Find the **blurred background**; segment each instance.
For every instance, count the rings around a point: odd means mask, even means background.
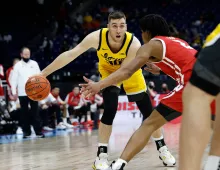
[[[49,64],[61,53],[67,50],[74,48],[88,33],[106,26],[108,14],[113,11],[118,10],[122,10],[127,16],[128,31],[133,33],[141,41],[141,34],[138,23],[139,19],[146,14],[154,13],[162,15],[168,22],[173,36],[183,39],[196,49],[200,50],[208,33],[220,22],[220,7],[218,0],[153,0],[155,1],[147,0],[113,0],[109,1],[99,0],[20,0],[16,1],[8,0],[6,1],[2,0],[0,3],[1,10],[0,11],[0,63],[4,71],[1,77],[3,84],[4,95],[7,106],[10,100],[8,92],[8,85],[6,81],[6,71],[11,67],[14,58],[20,58],[20,50],[24,45],[31,49],[31,59],[35,60],[39,65],[41,70]],[[64,101],[72,90],[74,86],[83,81],[82,76],[85,75],[97,81],[99,77],[97,70],[97,65],[98,59],[96,55],[96,51],[91,49],[76,59],[75,61],[48,77],[53,88],[55,87],[59,88],[59,96]],[[165,75],[155,76],[150,73],[143,71],[148,87],[153,91],[152,96],[153,101],[156,94],[160,95],[169,92],[175,86],[175,82],[170,78]],[[121,95],[125,94],[122,89]],[[74,125],[73,121],[69,123]],[[91,111],[91,107],[87,110]]]

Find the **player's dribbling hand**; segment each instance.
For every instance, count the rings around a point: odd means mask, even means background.
[[[88,98],[96,94],[101,90],[100,86],[98,82],[93,82],[93,81],[89,79],[84,76],[83,75],[83,79],[88,83],[86,84],[78,84],[82,87],[81,89],[81,93],[87,98]]]
[[[152,74],[159,75],[160,73],[160,68],[154,64],[152,63],[147,62],[146,65],[148,66],[143,69],[145,70],[152,73]]]

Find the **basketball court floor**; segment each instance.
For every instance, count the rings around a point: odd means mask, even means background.
[[[76,129],[72,129],[63,131],[57,131],[46,133],[47,138],[41,139],[32,138],[23,140],[21,135],[9,135],[0,137],[0,170],[35,170],[33,169],[42,170],[92,170],[91,166],[96,156],[97,142],[97,131],[93,131],[89,129],[74,128]],[[154,142],[150,141],[143,151],[136,156],[127,166],[125,170],[176,170],[176,167],[164,167],[158,156]],[[140,123],[128,123],[114,125],[113,131],[110,142],[110,161],[117,159],[132,133],[139,127]],[[174,124],[170,123],[164,126],[164,135],[170,150],[178,161],[178,143],[180,123]]]

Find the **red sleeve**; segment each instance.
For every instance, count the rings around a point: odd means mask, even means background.
[[[10,83],[9,82],[9,78],[12,68],[9,68],[6,72],[6,80],[7,84],[11,87]]]
[[[72,106],[71,97],[72,96],[70,92],[68,95],[68,97],[67,101],[68,105]]]
[[[78,106],[79,102],[76,101],[78,100],[73,100],[73,96],[74,97],[72,93],[73,92],[69,93],[68,98],[68,105],[73,106]]]

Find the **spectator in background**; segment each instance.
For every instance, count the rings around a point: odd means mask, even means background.
[[[13,69],[16,63],[20,61],[20,59],[18,58],[14,58],[13,61],[13,65],[9,68],[7,69],[6,74],[6,81],[10,88],[11,88],[11,82],[10,84],[11,80],[13,71]]]
[[[51,128],[49,124],[49,120],[56,111],[57,124],[56,128],[60,130],[64,130],[67,128],[62,124],[62,120],[61,118],[59,105],[56,99],[51,93],[50,93],[48,97],[46,99],[42,100],[39,102],[40,110],[40,114],[42,119],[43,125],[43,130],[48,131],[53,131],[54,125],[52,125],[53,127]],[[51,120],[54,122],[51,124],[55,124],[54,120]]]
[[[56,102],[60,109],[57,109],[57,111],[61,113],[61,109],[62,111],[63,119],[61,118],[57,118],[57,122],[61,119],[62,119],[62,123],[61,121],[60,124],[65,126],[67,128],[73,128],[73,125],[72,125],[68,123],[67,122],[66,106],[66,102],[62,100],[59,94],[60,94],[60,88],[56,87],[54,87],[51,92],[52,96],[56,99]],[[57,115],[57,117],[62,115],[60,114],[61,115]]]
[[[74,118],[78,118],[78,122],[80,123],[83,115],[84,117],[85,115],[85,123],[87,120],[87,112],[88,110],[86,101],[82,98],[80,92],[80,88],[77,86],[75,86],[72,91],[73,92],[71,92],[67,95],[65,100],[68,105],[68,111],[70,115],[74,115]],[[73,120],[72,118],[71,123],[73,123],[74,119]]]
[[[43,51],[44,55],[45,56],[49,58],[51,58],[52,55],[53,43],[51,39],[48,39],[48,37],[44,37],[44,39],[41,46],[39,48]]]
[[[155,99],[157,95],[157,92],[153,89],[155,89],[155,83],[153,81],[149,81],[148,85],[148,89],[150,96],[151,102],[153,107],[156,107],[157,105],[157,101],[156,103]]]
[[[92,80],[95,82],[98,82],[100,79],[100,74],[98,70],[98,62],[95,63],[95,68],[91,70],[91,74],[92,74],[90,78]]]
[[[10,113],[12,119],[18,121],[19,123],[18,122],[18,127],[16,133],[17,134],[23,134],[22,128],[21,128],[20,111],[20,105],[17,93],[16,95],[12,95],[11,87],[11,83],[12,79],[13,69],[16,63],[20,61],[20,59],[16,58],[14,58],[13,61],[13,66],[7,69],[6,74],[6,81],[8,85],[7,87],[8,97],[8,109]]]
[[[18,122],[18,126],[16,132],[16,134],[21,135],[19,134],[23,134],[23,132],[21,126],[21,118],[20,120],[21,116],[21,112],[19,100],[17,99],[16,101],[10,102],[8,108],[10,116],[10,119],[11,117],[12,121],[16,121]]]
[[[164,94],[166,94],[170,92],[170,91],[167,84],[166,83],[162,83],[161,88],[161,92]]]
[[[95,94],[95,96],[90,97],[90,101],[91,105],[90,104],[91,119],[92,119],[94,123],[93,122],[94,126],[94,129],[98,129],[99,112],[99,109],[103,103],[103,97],[101,95],[97,94]]]
[[[175,37],[179,37],[179,33],[177,29],[174,24],[175,23],[171,23],[170,22],[169,27],[171,34],[171,36]]]
[[[4,99],[4,91],[2,81],[3,78],[4,80],[4,70],[3,65],[0,64],[0,99]]]
[[[37,62],[30,59],[30,57],[31,53],[29,48],[25,47],[23,47],[20,54],[22,59],[14,66],[11,81],[12,94],[15,95],[18,93],[21,109],[21,121],[23,133],[23,137],[26,138],[26,137],[30,137],[31,133],[31,128],[30,126],[32,122],[37,137],[44,137],[44,136],[41,131],[40,121],[39,117],[38,108],[38,102],[29,99],[25,91],[25,85],[29,77],[40,73],[40,69]],[[31,107],[30,113],[29,110],[29,103]]]

